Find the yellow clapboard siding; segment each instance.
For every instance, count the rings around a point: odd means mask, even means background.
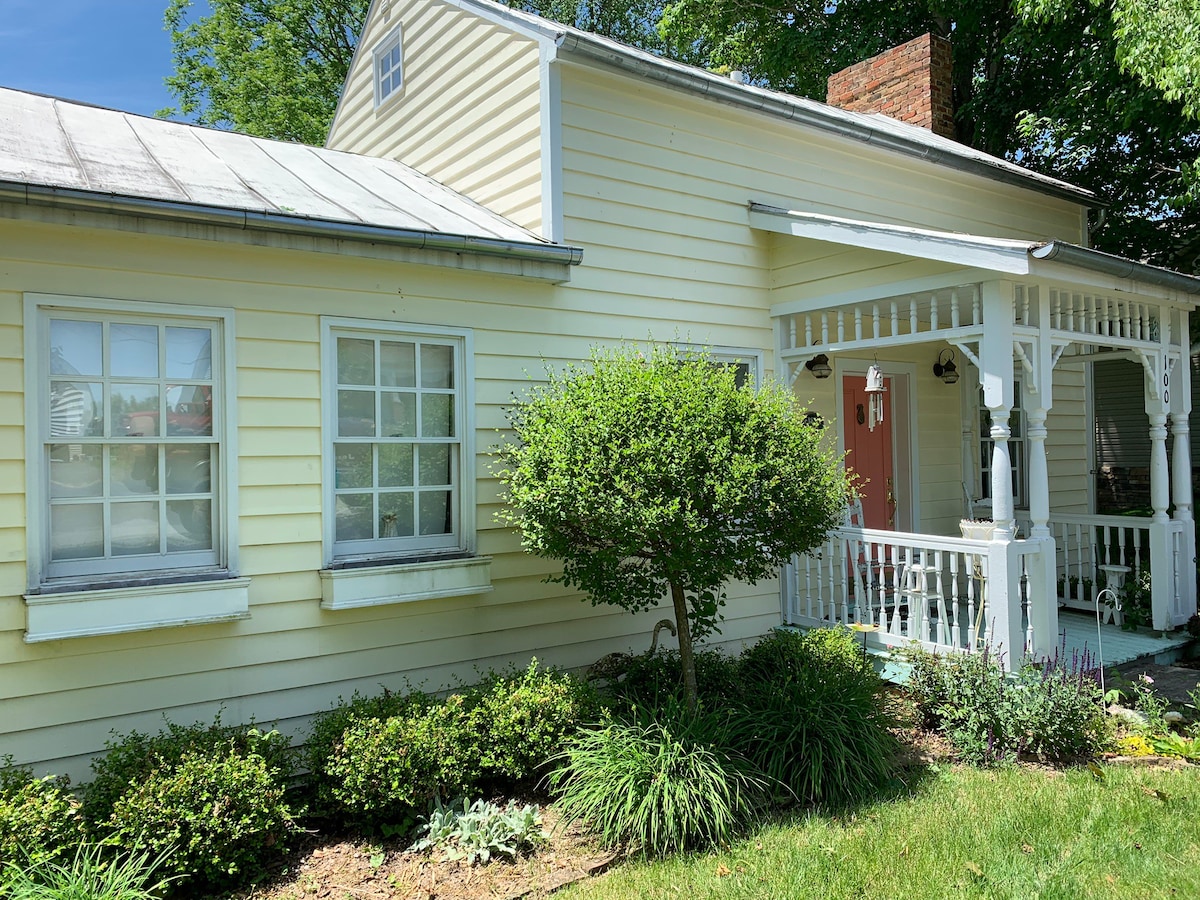
[[[239,478],[242,486],[267,485],[321,485],[321,460],[317,457],[276,457],[262,456],[260,457],[242,457],[239,461]]]
[[[636,94],[626,88],[627,78],[570,65],[564,67],[564,145],[590,146],[612,140],[599,155],[610,160],[632,160],[654,169],[654,178],[694,172],[707,188],[693,193],[712,196],[710,185],[735,185],[764,194],[744,198],[786,204],[788,200],[828,201],[828,211],[844,213],[857,209],[873,217],[964,231],[986,224],[985,215],[999,228],[1018,230],[1022,236],[1041,237],[1037,232],[1049,223],[1051,233],[1078,238],[1078,206],[974,176],[968,176],[846,140],[788,124],[774,118],[711,103],[662,87],[641,85]]]
[[[349,73],[345,100],[335,116],[328,144],[335,148],[399,158],[478,201],[489,201],[494,210],[535,231],[543,229],[540,164],[541,130],[538,108],[540,85],[537,44],[438,0],[407,0],[393,5],[387,18],[375,15],[363,31],[360,51]],[[385,37],[398,21],[404,23],[404,84],[402,96],[375,111],[373,107],[373,63],[369,50]],[[497,179],[522,188],[500,196],[489,189]],[[479,166],[492,153],[489,180],[477,181]]]

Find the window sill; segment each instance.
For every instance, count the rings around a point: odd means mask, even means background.
[[[321,608],[328,610],[341,610],[442,598],[477,595],[492,591],[491,576],[491,557],[468,557],[366,567],[321,570],[322,594]]]
[[[192,581],[179,583],[30,594],[25,595],[27,611],[26,644],[72,638],[115,634],[186,625],[216,623],[249,618],[248,589],[250,578],[227,578],[222,580]]]

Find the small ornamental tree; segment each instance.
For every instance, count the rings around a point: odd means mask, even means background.
[[[778,385],[737,385],[735,368],[714,361],[707,353],[661,347],[645,350],[624,346],[593,351],[589,367],[573,367],[535,388],[508,413],[517,440],[499,448],[508,506],[498,517],[520,528],[526,550],[564,562],[562,573],[549,579],[585,591],[593,604],[609,603],[633,612],[648,610],[669,592],[673,602],[688,704],[695,707],[696,685],[692,643],[718,628],[727,580],[755,581],[774,576],[791,555],[817,546],[843,514],[849,486],[841,465],[822,440],[819,421],[809,420],[788,389]]]

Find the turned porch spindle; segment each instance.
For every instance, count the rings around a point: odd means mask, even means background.
[[[1012,539],[1014,532],[1014,508],[1013,489],[1009,440],[1011,433],[1010,423],[1011,407],[1004,406],[991,410],[991,426],[990,433],[993,443],[991,476],[993,509],[993,519],[996,525],[996,538]]]
[[[1050,509],[1048,488],[1049,482],[1046,449],[1046,439],[1048,432],[1046,426],[1047,410],[1036,406],[1027,412],[1027,433],[1030,443],[1029,478],[1028,476],[1030,517],[1032,524],[1030,538],[1048,538],[1052,536],[1049,526]]]
[[[1192,501],[1192,481],[1189,434],[1189,418],[1187,413],[1174,412],[1170,414],[1171,433],[1173,439],[1172,454],[1172,498],[1175,510],[1173,518],[1190,522],[1193,518]]]
[[[1152,518],[1156,521],[1164,522],[1168,520],[1167,510],[1170,502],[1170,495],[1168,479],[1168,458],[1166,446],[1167,431],[1166,427],[1167,415],[1161,412],[1153,412],[1149,414],[1150,425],[1149,434],[1151,441],[1151,465],[1150,469]]]

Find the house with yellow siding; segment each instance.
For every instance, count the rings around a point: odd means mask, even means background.
[[[325,148],[309,148],[146,118],[0,89],[0,588],[0,754],[80,777],[111,732],[207,718],[272,722],[300,738],[311,715],[350,693],[414,683],[436,688],[481,668],[530,658],[579,668],[614,650],[644,650],[653,619],[586,603],[545,579],[555,566],[522,552],[519,535],[495,523],[501,497],[488,452],[505,426],[504,406],[544,369],[584,359],[592,346],[632,339],[705,346],[757,379],[783,379],[824,423],[830,444],[860,476],[860,498],[827,544],[766,583],[731,586],[721,642],[734,648],[776,626],[858,622],[879,651],[913,641],[950,653],[999,644],[1013,657],[1056,647],[1097,583],[1150,578],[1155,628],[1170,631],[1195,612],[1186,351],[1198,280],[1086,249],[1091,194],[955,143],[936,88],[946,49],[927,36],[884,55],[899,87],[919,83],[928,102],[903,122],[875,113],[855,71],[840,74],[836,108],[685,66],[483,0],[375,0]],[[1144,519],[1095,516],[1088,380],[1093,362],[1121,358],[1142,366],[1154,512]]]

